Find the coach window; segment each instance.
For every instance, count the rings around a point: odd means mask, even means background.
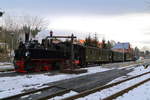
[[[92,50],[90,50],[90,54],[92,55]]]

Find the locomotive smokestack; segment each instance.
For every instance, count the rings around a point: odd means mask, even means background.
[[[23,29],[25,34],[25,42],[28,42],[29,40],[30,31],[30,27],[29,27],[25,25],[24,27],[23,25]]]
[[[53,31],[51,29],[50,33],[50,37],[54,36],[53,35]]]
[[[52,43],[53,39],[52,40],[53,35],[53,31],[51,29],[50,34],[51,40],[50,38],[50,43]]]
[[[4,12],[1,12],[0,10],[0,17],[3,16]]]
[[[25,33],[25,42],[28,42],[29,40],[29,33]]]

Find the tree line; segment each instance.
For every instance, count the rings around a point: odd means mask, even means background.
[[[95,37],[93,39],[89,34],[89,36],[85,38],[84,46],[85,44],[85,46],[98,47],[106,49],[111,49],[113,47],[113,43],[111,43],[108,39],[107,43],[105,39],[103,39],[101,43],[100,43],[96,34],[95,33]]]
[[[42,30],[46,29],[48,25],[47,21],[45,19],[38,16],[31,16],[27,15],[21,16],[11,16],[7,14],[6,15],[2,13],[0,13],[1,18],[2,20],[0,28],[0,42],[3,43],[7,43],[9,47],[10,48],[14,49],[19,46],[17,45],[19,41],[20,41],[22,37],[20,36],[24,36],[26,34],[30,34],[34,38],[37,34],[39,32]],[[85,38],[85,40],[84,45],[87,46],[97,47],[101,46],[101,48],[107,49],[111,49],[114,45],[115,44],[113,40],[113,42],[108,40],[107,42],[104,38],[101,43],[100,43],[96,34],[95,37],[92,38],[89,34],[89,36]],[[134,52],[138,55],[140,51],[137,47],[134,50]],[[1,48],[0,48],[0,52],[4,52],[7,51]],[[13,41],[13,48],[12,45],[12,39]]]
[[[5,16],[5,14],[0,18],[2,19],[0,29],[0,41],[1,43],[5,43],[8,44],[9,48],[11,48],[15,49],[17,46],[18,42],[22,40],[22,36],[23,38],[25,34],[29,34],[30,35],[34,38],[37,34],[37,33],[46,28],[47,28],[48,23],[47,22],[45,19],[37,16],[31,16],[27,15],[21,16],[11,16],[7,14]],[[12,46],[12,42],[13,40],[13,44]],[[1,48],[0,49],[2,52]]]
[[[117,43],[114,41],[108,41],[110,40],[106,41],[107,40],[103,39],[102,42],[99,42],[97,35],[96,34],[94,38],[92,38],[89,34],[89,36],[85,38],[84,46],[85,45],[86,46],[97,47],[105,49],[110,49]],[[138,47],[134,47],[136,48],[133,48],[133,55],[137,56],[137,57],[141,56],[141,52],[139,48]],[[150,52],[146,51],[145,54],[148,54],[146,55],[150,54]]]

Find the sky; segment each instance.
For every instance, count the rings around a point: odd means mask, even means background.
[[[73,33],[78,36],[77,37],[82,39],[89,35],[89,34],[94,37],[94,34],[98,34],[97,35],[99,39],[100,40],[104,38],[107,40],[114,40],[117,42],[129,42],[131,43],[133,47],[137,46],[140,48],[149,49],[150,47],[150,0],[0,0],[0,5],[1,10],[5,11],[5,14],[9,14],[12,16],[21,16],[28,15],[39,16],[45,18],[46,18],[49,23],[48,29],[54,31],[54,33],[62,35],[65,34],[69,34]]]

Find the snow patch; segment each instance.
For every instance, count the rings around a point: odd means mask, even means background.
[[[108,89],[105,89],[99,92],[97,92],[93,94],[91,94],[83,98],[77,99],[78,100],[85,100],[89,99],[90,100],[94,97],[94,100],[100,100],[105,98],[111,95],[124,89],[129,87],[130,86],[131,86],[144,80],[150,77],[149,73],[148,75],[143,76],[139,78],[128,81],[120,84],[116,86],[112,87]],[[127,98],[126,100],[128,100]]]
[[[57,96],[53,98],[47,100],[60,100],[68,97],[71,96],[78,94],[78,93],[74,91],[70,91],[70,92],[65,94],[61,96]]]
[[[149,96],[150,92],[150,82],[148,82],[130,91],[122,96],[119,97],[115,100],[150,100],[150,94]]]
[[[99,66],[97,66],[95,67],[84,68],[88,70],[88,72],[87,73],[79,74],[61,74],[52,76],[48,76],[48,73],[35,75],[28,75],[28,74],[26,75],[10,77],[0,77],[0,98],[4,98],[5,97],[10,96],[21,93],[22,92],[25,90],[34,88],[38,89],[39,88],[45,87],[45,84],[43,87],[43,83],[44,84],[56,81],[67,79],[73,78],[81,76],[90,74],[104,71],[111,70],[107,68],[103,68]]]
[[[99,100],[104,99],[104,98],[113,94],[119,91],[131,86],[144,80],[150,77],[150,74],[149,74],[142,76],[139,78],[128,81],[113,87],[109,88],[110,89],[105,89],[101,91],[91,94],[82,98],[76,99],[79,100]],[[150,100],[150,95],[149,97],[150,91],[150,82],[148,82],[144,85],[141,85],[143,86],[137,88],[132,91],[129,92],[118,98],[116,99],[119,100],[136,100],[134,99],[139,100]],[[143,73],[148,72],[150,71],[150,67],[149,66],[146,70],[143,66],[139,66],[141,67],[137,67],[133,69],[135,70],[129,73],[128,74],[128,75],[133,76],[135,76]],[[127,77],[124,76],[119,78],[118,78],[109,83],[109,84],[114,82],[119,81]],[[142,90],[142,94],[141,92]]]

